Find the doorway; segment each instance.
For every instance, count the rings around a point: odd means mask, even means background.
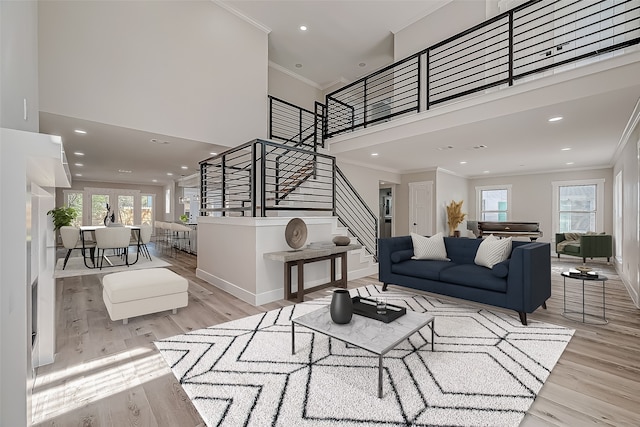
[[[379,234],[380,238],[387,238],[392,237],[393,223],[393,213],[394,209],[393,202],[392,187],[380,181],[379,196]]]
[[[426,181],[424,182],[415,182],[409,183],[409,231],[415,233],[425,236],[430,236],[432,233],[432,215],[433,181]]]

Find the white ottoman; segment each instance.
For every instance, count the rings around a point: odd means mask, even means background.
[[[177,313],[177,308],[184,307],[188,305],[188,280],[165,268],[147,269],[127,271],[108,274],[103,277],[103,299],[111,320],[113,321],[122,319],[124,324],[128,324],[128,318],[172,309],[174,314]]]

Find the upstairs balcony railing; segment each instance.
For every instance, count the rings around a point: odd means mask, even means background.
[[[315,151],[317,146],[323,146],[322,127],[325,107],[323,103],[315,102],[315,111],[308,110],[281,99],[269,95],[269,139],[283,142],[284,144],[291,145],[290,143],[300,148],[307,148]]]
[[[491,90],[510,86],[517,82],[579,66],[594,60],[624,53],[623,49],[640,43],[640,0],[568,0],[550,1],[532,0],[525,3],[378,71],[327,95],[324,139],[423,111],[442,104]]]

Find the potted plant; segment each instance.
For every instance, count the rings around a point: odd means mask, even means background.
[[[187,223],[189,220],[189,216],[186,214],[182,214],[181,216],[180,214],[180,219],[183,223]]]
[[[454,236],[459,237],[460,233],[457,229],[458,225],[463,221],[467,214],[462,213],[461,209],[463,201],[456,202],[452,200],[450,204],[446,206],[447,212],[447,219],[450,232],[450,236]]]
[[[51,216],[53,221],[54,227],[54,231],[58,231],[61,227],[71,225],[74,219],[77,219],[78,213],[75,208],[71,207],[61,206],[48,211],[47,214]]]

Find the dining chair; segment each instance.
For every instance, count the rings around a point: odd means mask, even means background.
[[[78,227],[70,226],[62,226],[60,229],[60,233],[64,247],[67,251],[63,264],[63,271],[66,266],[71,253],[75,249],[81,250],[83,257],[86,257],[85,249],[89,248],[92,263],[94,263],[95,242],[85,241],[84,247],[80,235],[80,230]]]
[[[143,254],[147,258],[151,261],[151,257],[147,245],[150,242],[153,229],[148,223],[145,223],[140,226],[139,230],[131,230],[131,238],[130,245],[137,246],[137,250]]]
[[[106,257],[105,251],[108,249],[112,249],[115,251],[121,250],[126,264],[129,267],[128,256],[128,248],[130,244],[130,240],[131,232],[129,228],[123,227],[106,227],[104,228],[99,228],[95,230],[96,246],[98,250],[98,257],[100,260],[100,269],[102,269],[104,260]],[[102,255],[100,251],[100,250],[102,250]]]

